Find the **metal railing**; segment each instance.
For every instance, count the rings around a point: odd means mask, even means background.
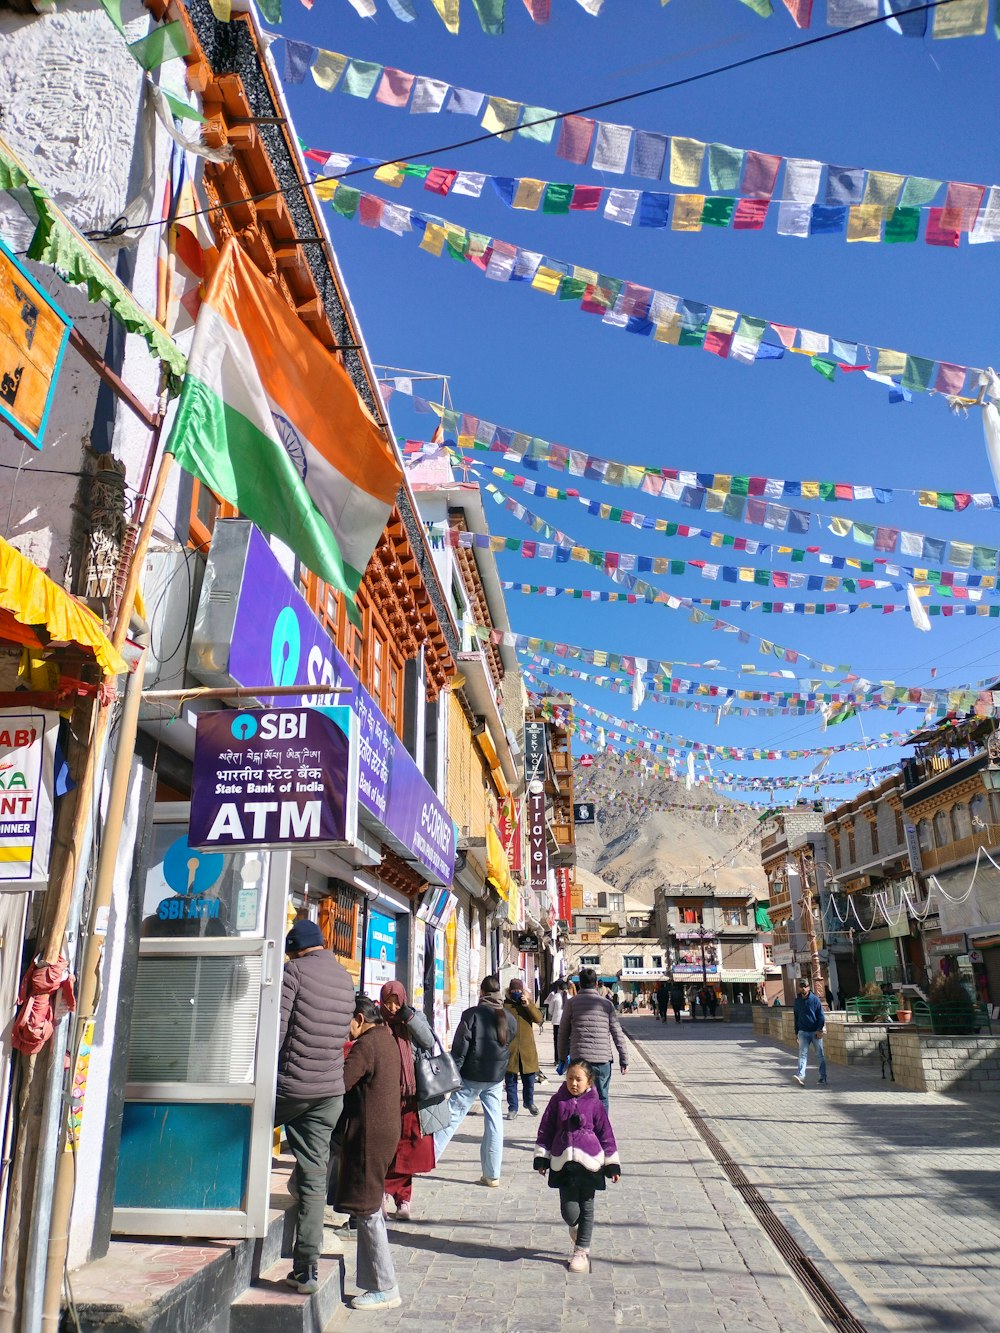
[[[987,1007],[980,1003],[939,1003],[917,1000],[913,1006],[912,1025],[927,1030],[936,1035],[973,1035],[992,1032],[991,1019]]]

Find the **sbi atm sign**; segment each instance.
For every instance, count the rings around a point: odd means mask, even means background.
[[[355,839],[357,819],[357,766],[356,719],[351,709],[342,706],[206,713],[198,719],[188,843],[192,848],[269,848],[344,844]]]

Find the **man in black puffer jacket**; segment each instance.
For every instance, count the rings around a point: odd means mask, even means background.
[[[282,986],[275,1124],[284,1126],[287,1141],[296,1159],[299,1205],[292,1271],[285,1281],[305,1295],[318,1290],[318,1260],[322,1245],[331,1138],[344,1104],[344,1048],[355,1007],[355,990],[351,978],[326,947],[319,925],[304,919],[293,924],[285,943],[287,957]]]

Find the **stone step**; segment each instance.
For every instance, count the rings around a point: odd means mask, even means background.
[[[338,1310],[342,1308],[343,1262],[340,1257],[324,1257],[319,1260],[319,1290],[311,1295],[302,1295],[285,1284],[284,1278],[291,1270],[291,1261],[285,1258],[264,1273],[232,1303],[229,1326],[230,1333],[322,1333]]]

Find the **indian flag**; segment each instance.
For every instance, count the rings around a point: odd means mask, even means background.
[[[286,543],[310,570],[353,600],[403,478],[395,454],[340,364],[310,333],[232,238],[226,243],[200,309],[176,419],[167,448],[186,470],[260,527]]]

